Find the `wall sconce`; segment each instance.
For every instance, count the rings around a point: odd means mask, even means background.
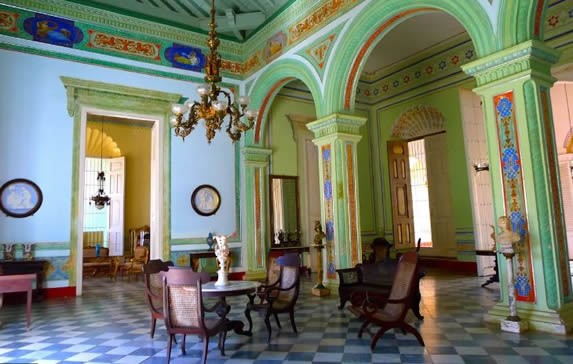
[[[486,161],[478,161],[480,162],[475,162],[473,165],[473,167],[476,173],[478,172],[485,171],[489,171],[489,163]]]

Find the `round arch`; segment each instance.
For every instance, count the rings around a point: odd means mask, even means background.
[[[322,92],[318,74],[313,69],[305,60],[300,60],[292,58],[287,58],[278,61],[270,65],[254,82],[251,87],[251,105],[260,111],[257,119],[255,128],[249,131],[246,136],[245,145],[253,145],[262,143],[261,138],[266,128],[267,115],[271,104],[277,94],[283,86],[292,81],[299,80],[307,86],[314,100],[320,100],[322,97]],[[315,103],[317,115],[321,115],[320,112],[321,103]]]
[[[394,27],[405,20],[420,14],[433,11],[443,11],[455,17],[467,30],[475,46],[477,55],[481,57],[496,51],[496,44],[492,26],[484,9],[476,2],[471,2],[455,0],[414,0],[406,2],[398,0],[377,1],[357,15],[349,26],[348,30],[343,34],[338,42],[339,47],[329,60],[330,68],[325,79],[325,101],[323,107],[325,112],[330,113],[353,109],[355,100],[355,91],[358,81],[358,76],[368,56],[378,41],[389,31]],[[385,14],[382,18],[379,14]]]
[[[500,46],[504,48],[510,47],[531,39],[543,39],[544,28],[543,21],[549,1],[545,0],[536,0],[520,1],[506,0],[501,2],[499,14],[514,14],[514,16],[500,16],[499,31]]]

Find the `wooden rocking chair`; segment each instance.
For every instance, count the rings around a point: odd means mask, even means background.
[[[366,329],[371,335],[373,331],[367,330],[371,325],[379,326],[378,331],[372,335],[371,348],[374,349],[379,338],[388,330],[394,328],[398,328],[404,333],[408,332],[414,335],[422,346],[425,346],[423,339],[417,329],[404,321],[409,308],[413,293],[413,289],[418,273],[418,257],[416,252],[407,252],[401,256],[395,273],[391,290],[388,298],[384,306],[380,308],[375,304],[371,302],[366,302],[362,307],[361,317],[364,321],[358,333],[359,338]]]

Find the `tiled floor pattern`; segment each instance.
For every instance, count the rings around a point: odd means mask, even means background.
[[[337,297],[333,295],[321,298],[310,295],[311,281],[304,281],[296,312],[296,318],[299,334],[294,334],[286,317],[282,317],[283,328],[279,331],[272,319],[273,333],[271,344],[266,344],[266,330],[260,317],[254,316],[254,334],[251,338],[229,333],[226,344],[226,356],[222,357],[216,347],[216,338],[211,339],[208,363],[418,363],[573,363],[573,335],[561,336],[538,333],[515,334],[503,333],[496,327],[485,325],[481,319],[484,312],[495,303],[499,296],[497,283],[481,289],[482,278],[429,272],[421,281],[423,321],[417,321],[411,313],[407,319],[418,327],[426,343],[426,347],[421,347],[413,336],[392,332],[385,334],[374,350],[370,350],[368,334],[359,340],[356,335],[360,323],[347,311],[337,309]],[[0,363],[166,363],[166,335],[160,321],[154,340],[149,337],[149,315],[143,299],[142,282],[111,282],[103,278],[90,278],[83,297],[33,303],[32,328],[26,332],[23,305],[5,305],[0,312]],[[171,363],[195,363],[200,361],[201,343],[197,337],[189,336],[187,342],[187,354],[183,356],[178,345],[173,347]],[[233,318],[243,318],[243,308],[246,297],[231,299]]]

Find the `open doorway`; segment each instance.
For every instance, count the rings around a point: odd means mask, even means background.
[[[151,172],[151,139],[153,121],[135,119],[106,115],[88,114],[86,129],[84,197],[83,228],[83,248],[84,274],[95,275],[99,273],[113,275],[117,273],[116,267],[128,261],[134,254],[134,246],[150,239],[139,239],[139,235],[134,232],[150,226]],[[109,198],[109,203],[97,205],[92,199],[98,192]],[[86,261],[93,261],[94,256],[104,264],[109,263],[98,272],[98,266],[85,265]],[[100,185],[98,179],[100,175],[105,177]]]
[[[393,232],[394,245],[397,250],[412,249],[415,245],[417,240],[421,239],[422,253],[429,256],[456,257],[456,243],[452,207],[449,170],[447,157],[447,142],[444,124],[445,120],[440,111],[431,106],[419,105],[404,111],[394,124],[392,138],[387,144],[390,188],[392,204]]]

